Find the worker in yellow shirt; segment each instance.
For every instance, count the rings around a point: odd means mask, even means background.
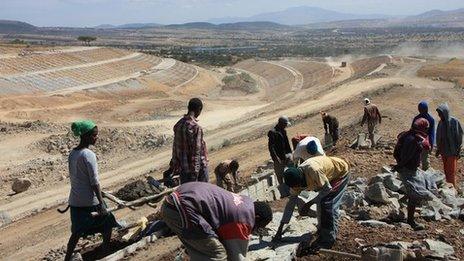
[[[284,173],[284,183],[289,186],[291,191],[290,198],[287,204],[278,230],[273,240],[278,242],[282,237],[283,226],[289,223],[295,207],[297,203],[298,195],[304,190],[313,191],[317,191],[318,195],[303,206],[300,210],[300,214],[304,215],[309,212],[310,207],[314,204],[318,204],[318,238],[310,245],[308,249],[310,253],[315,253],[321,248],[330,249],[334,245],[338,231],[338,220],[340,216],[339,210],[342,198],[348,184],[349,178],[349,166],[347,162],[342,159],[335,157],[324,156],[310,158],[296,168],[292,167],[288,168]]]

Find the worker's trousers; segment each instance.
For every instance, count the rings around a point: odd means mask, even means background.
[[[161,209],[161,213],[163,221],[167,224],[170,229],[177,235],[185,247],[189,256],[191,261],[223,261],[227,260],[227,253],[224,245],[220,242],[218,238],[214,237],[210,237],[203,239],[187,239],[183,236],[182,229],[182,221],[179,212],[174,209],[167,204],[169,203],[164,202]]]
[[[319,234],[318,243],[322,248],[326,248],[331,249],[335,242],[338,232],[338,224],[340,216],[340,211],[339,211],[343,196],[346,190],[349,180],[349,173],[344,179],[340,181],[337,188],[333,189],[327,196],[321,199],[320,206],[320,215]]]

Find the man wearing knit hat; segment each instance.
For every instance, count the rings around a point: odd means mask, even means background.
[[[287,135],[286,128],[291,125],[289,118],[285,116],[281,116],[278,120],[277,125],[273,129],[268,132],[268,147],[270,155],[274,163],[274,168],[279,184],[283,183],[282,177],[284,170],[288,163],[290,163],[292,150],[290,146],[289,140]]]
[[[349,166],[347,162],[339,158],[324,156],[317,156],[309,159],[296,168],[292,167],[288,168],[284,173],[284,181],[286,185],[290,187],[291,195],[286,207],[278,230],[274,238],[274,242],[280,240],[282,236],[283,226],[289,222],[291,218],[297,202],[297,198],[301,191],[305,190],[312,191],[317,191],[318,195],[303,206],[300,211],[300,214],[305,215],[313,204],[318,204],[318,209],[320,209],[320,215],[318,219],[318,238],[312,242],[308,249],[311,253],[315,253],[321,248],[330,249],[334,245],[338,231],[338,220],[340,216],[339,209],[343,195],[348,184],[349,178]]]

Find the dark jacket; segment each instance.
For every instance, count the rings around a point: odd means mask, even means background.
[[[339,123],[337,118],[331,115],[325,115],[327,116],[323,117],[323,121],[325,132],[329,131],[328,130],[332,132],[339,128]]]
[[[278,161],[279,158],[283,163],[286,159],[286,154],[291,153],[292,153],[288,138],[287,133],[284,129],[279,129],[277,126],[268,132],[268,136],[269,140],[268,143],[268,147],[270,154],[271,157],[274,162]]]
[[[420,165],[421,159],[421,154],[423,150],[420,139],[418,139],[413,131],[402,132],[398,137],[398,141],[395,147],[394,153],[394,157],[397,163],[397,168],[400,169],[405,168],[409,170],[416,171]]]
[[[459,121],[455,118],[450,116],[449,108],[447,104],[442,104],[436,109],[444,115],[444,120],[440,120],[438,124],[436,142],[437,140],[437,149],[439,153],[445,156],[456,156],[460,155],[461,150],[462,146],[463,136],[463,130],[461,125]]]
[[[412,123],[413,125],[414,123],[417,119],[422,118],[426,119],[429,123],[429,127],[428,132],[429,142],[432,149],[435,143],[435,121],[433,117],[428,113],[428,106],[427,102],[424,101],[419,104],[419,108],[426,112],[418,114],[413,120]]]

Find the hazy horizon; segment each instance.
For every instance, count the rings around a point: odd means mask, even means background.
[[[115,0],[0,0],[0,19],[24,21],[37,26],[74,26],[78,27],[95,26],[102,24],[110,24],[117,25],[129,23],[154,23],[167,24],[206,21],[210,19],[228,17],[246,17],[262,13],[279,11],[298,6],[312,6],[345,13],[360,14],[378,14],[403,16],[408,15],[414,15],[434,9],[449,10],[464,8],[463,0],[426,1],[414,0],[406,2],[398,0],[387,1],[375,0],[356,0],[352,1],[342,0],[323,1],[319,0],[295,0],[279,1],[255,0]]]

